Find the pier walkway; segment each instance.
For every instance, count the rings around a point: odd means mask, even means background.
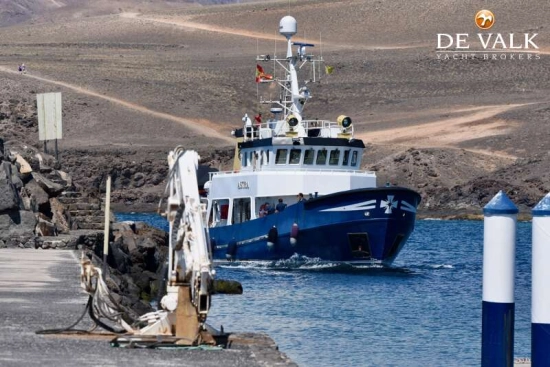
[[[232,335],[231,348],[223,350],[161,350],[112,348],[109,343],[110,337],[38,335],[34,331],[66,327],[76,321],[83,311],[87,301],[87,294],[80,288],[79,281],[80,268],[76,251],[18,249],[0,249],[0,313],[2,321],[0,325],[0,365],[5,367],[18,366],[159,366],[163,367],[174,366],[182,367],[189,366],[199,367],[206,366],[250,367],[257,366],[297,366],[278,350],[272,339],[265,335],[249,333]],[[85,329],[91,325],[87,315],[78,327]]]

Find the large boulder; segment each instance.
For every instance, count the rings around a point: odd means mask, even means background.
[[[34,213],[27,211],[21,211],[17,209],[13,209],[0,213],[0,240],[7,240],[12,237],[29,236],[34,236],[34,231],[37,221]]]
[[[44,214],[40,213],[38,213],[38,221],[35,230],[36,235],[43,236],[56,236],[57,234],[57,229],[54,223],[51,222]]]
[[[12,181],[12,165],[8,162],[3,162],[0,166],[0,212],[6,210],[19,208],[19,196],[16,188]]]
[[[32,170],[31,166],[20,154],[16,153],[15,155],[16,161],[19,165],[20,167],[19,172],[22,174],[28,174],[32,172]]]
[[[70,226],[67,219],[65,206],[59,202],[58,198],[52,198],[49,200],[52,216],[52,221],[56,226],[58,232],[64,234],[69,234]]]
[[[31,202],[31,206],[32,210],[37,211],[39,207],[43,206],[49,202],[49,196],[47,192],[40,186],[36,180],[30,180],[25,186],[26,196],[30,198]]]
[[[120,238],[120,246],[126,253],[130,253],[137,249],[136,240],[136,236],[134,230],[135,226],[133,223],[123,222],[117,222],[113,224],[112,229],[114,233],[115,238],[115,242],[118,242]]]
[[[55,183],[47,178],[41,174],[33,171],[32,176],[34,179],[43,190],[47,192],[50,197],[54,197],[59,195],[64,189],[62,185]]]
[[[62,181],[63,184],[65,188],[69,188],[73,187],[73,181],[71,176],[67,173],[63,171],[57,170],[56,169],[53,173],[58,179],[58,181]]]

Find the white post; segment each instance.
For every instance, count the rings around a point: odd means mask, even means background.
[[[484,217],[483,273],[482,326],[482,367],[513,367],[514,327],[514,313],[515,309],[514,300],[515,253],[516,231],[516,225],[518,209],[501,190],[483,209]]]
[[[532,229],[532,305],[531,312],[532,319],[531,338],[531,367],[550,367],[550,286],[550,202],[550,192],[533,208],[532,212],[533,216]]]
[[[111,177],[109,174],[107,177],[106,186],[105,209],[104,241],[103,254],[103,273],[105,277],[106,275],[107,264],[107,260],[109,245],[109,235],[110,213],[110,203],[111,181]]]

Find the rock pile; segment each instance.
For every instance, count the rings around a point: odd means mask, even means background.
[[[135,313],[140,315],[153,310],[151,301],[157,301],[165,287],[163,282],[166,272],[165,265],[168,254],[168,234],[162,230],[151,227],[141,222],[117,222],[112,225],[109,242],[109,250],[107,258],[108,271],[106,281],[110,289],[115,295],[116,300],[123,306]],[[81,236],[73,242],[76,248],[83,250],[87,256],[91,258],[95,266],[103,267],[103,241],[104,237],[102,232],[98,232],[93,236],[89,234]]]
[[[69,223],[64,206],[56,199],[66,190],[73,189],[72,180],[68,174],[55,168],[58,164],[53,157],[40,152],[34,147],[15,141],[11,141],[6,145],[0,137],[0,246],[8,244],[26,244],[34,235],[45,236],[51,236],[61,233],[69,233]]]

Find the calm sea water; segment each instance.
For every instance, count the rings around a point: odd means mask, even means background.
[[[243,284],[244,294],[240,296],[215,295],[208,320],[215,328],[222,324],[226,331],[247,331],[264,332],[270,335],[284,352],[301,366],[315,367],[338,366],[479,366],[481,351],[481,320],[483,223],[472,221],[450,221],[422,220],[417,222],[415,231],[391,269],[378,268],[353,268],[319,263],[298,258],[275,263],[264,262],[217,265],[217,277],[238,280]],[[515,353],[516,357],[528,357],[530,353],[530,299],[531,223],[518,223],[518,241],[516,249],[516,298]],[[154,225],[166,226],[161,217],[149,215],[119,215],[120,220],[144,220]]]

